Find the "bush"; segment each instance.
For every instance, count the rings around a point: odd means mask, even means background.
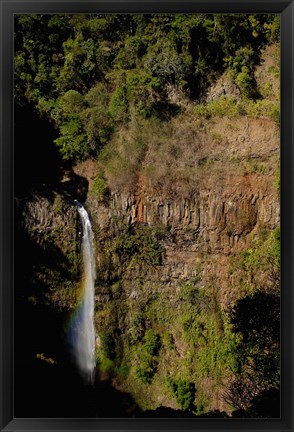
[[[159,351],[161,347],[161,343],[159,334],[153,330],[151,329],[146,331],[144,338],[145,342],[143,346],[144,350],[149,354],[152,356],[158,356]]]
[[[138,367],[137,367],[135,371],[136,375],[143,384],[150,384],[154,375],[155,371],[154,370],[149,363],[145,363]]]
[[[99,201],[103,200],[104,197],[108,189],[107,187],[107,183],[102,173],[99,173],[94,179],[92,185],[91,184],[90,194],[94,197]]]
[[[145,321],[143,316],[138,314],[136,314],[131,321],[129,329],[130,340],[132,344],[139,342],[143,339],[145,331]]]
[[[102,333],[98,336],[100,336],[100,351],[103,357],[105,357],[111,360],[114,360],[115,356],[115,345],[114,340],[111,334],[106,333]]]
[[[194,406],[195,395],[196,393],[195,384],[184,380],[175,380],[170,377],[167,380],[167,388],[171,390],[182,410],[186,411],[188,410],[192,410]]]
[[[137,227],[133,227],[131,232],[124,234],[120,237],[116,243],[115,248],[115,252],[124,257],[128,257],[128,260],[132,263],[136,265],[151,266],[161,265],[162,261],[162,255],[164,250],[162,246],[156,239],[152,237],[153,233],[152,229],[146,226],[140,225],[135,226]]]
[[[109,109],[110,116],[111,116],[113,120],[118,121],[126,121],[128,116],[129,104],[128,106],[127,92],[125,87],[121,86],[116,89],[112,95],[110,102]]]
[[[196,117],[203,117],[207,119],[217,116],[222,117],[235,117],[240,114],[238,109],[239,105],[234,97],[230,96],[223,95],[218,98],[212,101],[205,105],[201,104],[197,105],[194,109],[194,113]]]
[[[150,384],[156,372],[157,368],[158,359],[157,358],[159,351],[161,347],[161,342],[160,337],[158,333],[151,329],[145,332],[144,343],[139,346],[138,357],[139,365],[136,369],[136,374],[139,379],[145,384]]]

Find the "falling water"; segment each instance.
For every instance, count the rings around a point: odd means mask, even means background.
[[[76,362],[81,374],[88,383],[93,384],[95,376],[95,339],[94,316],[94,287],[96,268],[95,264],[94,241],[94,237],[89,217],[87,212],[83,206],[79,202],[75,200],[82,224],[83,233],[82,244],[82,252],[83,272],[82,289],[78,306],[71,324],[70,341]]]

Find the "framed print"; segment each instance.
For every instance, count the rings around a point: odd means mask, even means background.
[[[293,1],[186,2],[14,1],[1,0],[1,305],[1,431],[29,430],[214,430],[293,430],[293,302],[292,291],[293,147]]]

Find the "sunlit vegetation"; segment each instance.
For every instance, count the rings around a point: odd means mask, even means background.
[[[131,394],[142,411],[167,407],[188,416],[278,417],[280,331],[280,227],[257,226],[246,238],[246,246],[224,254],[228,261],[228,273],[221,282],[211,261],[214,252],[209,241],[201,236],[206,222],[201,220],[195,229],[184,226],[180,228],[156,220],[150,223],[141,215],[131,222],[131,207],[137,205],[142,194],[178,201],[194,198],[209,181],[221,188],[224,175],[232,178],[253,176],[272,180],[274,194],[280,190],[280,170],[277,166],[277,152],[252,155],[254,148],[244,154],[239,152],[254,121],[263,120],[278,132],[280,119],[279,98],[279,15],[195,14],[110,14],[24,15],[15,16],[15,102],[18,107],[29,107],[54,126],[57,136],[51,144],[58,149],[63,171],[90,161],[95,167],[83,196],[88,199],[98,253],[95,296],[96,362],[97,375],[121,391]],[[23,244],[32,251],[32,265],[26,269],[25,286],[20,295],[31,308],[45,307],[62,313],[72,311],[78,303],[80,272],[80,227],[72,205],[72,192],[65,191],[66,180],[60,177],[58,191],[50,192],[50,218],[37,220],[33,214],[43,214],[39,208],[29,215],[33,223],[23,228]],[[198,256],[193,277],[187,277],[182,269],[176,275],[165,272],[168,253],[184,252],[192,243]],[[124,215],[111,213],[111,196],[118,191],[128,197]],[[262,80],[256,71],[262,66],[262,53],[272,46],[275,58]],[[234,229],[228,217],[222,229],[229,241],[241,241],[242,231]],[[42,353],[33,353],[40,363],[51,366],[58,362]],[[110,219],[106,229],[95,220],[97,208],[103,210],[101,218]],[[242,227],[248,218],[241,213],[237,223]],[[18,218],[30,212],[25,207]],[[224,300],[224,291],[233,297]],[[215,255],[221,257],[220,246]],[[232,133],[235,142],[228,142]],[[270,397],[275,405],[267,404]],[[179,212],[182,223],[185,215]],[[208,207],[203,214],[213,211]]]
[[[32,15],[16,16],[15,41],[15,95],[17,103],[24,104],[28,101],[35,106],[39,113],[48,117],[60,133],[55,142],[64,160],[83,160],[90,156],[96,156],[122,124],[127,124],[135,117],[147,118],[151,117],[168,118],[182,109],[181,98],[196,103],[196,112],[202,115],[224,115],[224,110],[229,109],[229,115],[248,112],[248,115],[268,115],[278,118],[278,107],[263,100],[254,75],[255,67],[259,64],[261,51],[266,45],[279,40],[279,15],[211,15],[207,14],[189,15],[182,14],[168,15]],[[244,100],[239,106],[227,97],[202,108],[198,106],[198,101],[203,99],[210,84],[226,69],[239,89]],[[172,94],[179,96],[172,102]]]

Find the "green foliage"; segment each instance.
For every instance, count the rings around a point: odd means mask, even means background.
[[[206,104],[197,104],[194,108],[193,112],[196,117],[208,119],[215,117],[226,117],[233,118],[246,115],[257,118],[260,117],[265,117],[274,120],[278,127],[280,123],[280,110],[279,103],[266,99],[253,100],[245,97],[241,102],[237,101],[233,96],[227,95],[223,95],[218,98],[213,100]]]
[[[208,119],[212,117],[228,117],[233,118],[241,114],[239,109],[240,105],[233,96],[227,95],[223,95],[218,98],[213,100],[206,104],[197,104],[194,109],[194,115],[201,118],[202,117]]]
[[[238,347],[238,356],[241,366],[239,374],[231,384],[227,393],[228,399],[233,406],[237,408],[244,406],[248,408],[252,402],[257,393],[261,393],[270,388],[279,390],[280,382],[280,297],[274,293],[267,293],[261,290],[259,290],[254,293],[241,298],[231,310],[230,317],[233,327],[233,331],[239,335],[240,339]],[[246,382],[248,388],[244,388],[241,382]]]
[[[69,90],[60,97],[59,101],[59,105],[61,110],[64,117],[66,117],[71,114],[79,114],[82,109],[83,109],[84,105],[84,99],[82,95],[78,92],[74,90]]]
[[[195,14],[95,15],[77,14],[16,15],[15,30],[15,97],[18,104],[23,105],[29,101],[44,115],[54,122],[61,134],[56,142],[64,159],[75,161],[94,155],[106,144],[120,123],[128,123],[135,116],[143,117],[162,116],[165,111],[174,116],[178,108],[176,104],[172,105],[169,99],[175,88],[181,97],[200,100],[214,78],[223,72],[226,66],[230,70],[243,95],[255,99],[258,94],[253,72],[260,59],[260,51],[265,45],[279,40],[279,17],[275,15],[221,14]],[[221,116],[226,104],[233,110],[229,101],[222,101],[223,108],[217,108]],[[278,111],[274,110],[272,115],[278,123]]]
[[[183,338],[189,344],[189,348],[186,359],[189,365],[195,365],[195,372],[197,377],[202,379],[208,376],[212,378],[217,382],[221,382],[223,376],[237,370],[239,366],[237,359],[236,347],[238,338],[232,332],[225,313],[221,310],[218,295],[217,289],[213,286],[200,289],[192,285],[184,285],[181,290],[182,292],[182,300],[191,305],[185,307],[185,311],[181,316],[179,321],[183,329]]]
[[[105,372],[113,372],[115,369],[116,351],[116,347],[114,339],[112,334],[108,332],[100,332],[98,336],[99,342],[96,347],[96,357],[97,367],[101,370]]]
[[[266,117],[270,118],[275,121],[278,126],[279,126],[280,109],[279,104],[280,103],[270,101],[270,100],[265,99],[261,99],[255,101],[249,100],[244,103],[244,107],[248,115],[254,117]]]
[[[275,178],[274,183],[275,181],[275,186],[279,193],[280,193],[280,170],[281,172],[280,167],[280,163],[279,165],[275,172]]]
[[[98,83],[94,86],[93,86],[85,96],[85,101],[87,106],[81,114],[83,124],[89,144],[94,154],[106,144],[110,138],[113,132],[113,123],[108,110],[110,97],[106,83]]]
[[[162,255],[164,251],[163,247],[156,238],[153,231],[150,227],[140,224],[132,227],[130,231],[122,235],[116,242],[114,246],[115,252],[122,257],[127,257],[129,261],[132,265],[140,265],[152,267],[153,266],[161,265],[162,261]]]
[[[123,87],[117,87],[117,88],[112,95],[112,96],[110,101],[109,112],[112,118],[117,121],[123,121],[127,119],[128,111],[128,105],[127,92],[126,88],[122,86]]]
[[[226,116],[231,117],[235,117],[239,115],[238,104],[233,96],[228,96],[224,95],[219,98],[214,100],[209,103],[207,108],[208,110],[209,116],[213,117],[218,116],[222,117]]]
[[[272,109],[270,113],[270,116],[274,121],[279,128],[280,128],[280,106],[279,104],[275,104]]]
[[[127,76],[127,90],[128,98],[130,106],[136,113],[144,118],[150,117],[152,114],[156,114],[154,106],[155,108],[156,101],[160,100],[160,91],[161,85],[160,81],[157,77],[153,77],[150,73],[151,72],[140,69],[130,70]]]
[[[138,342],[141,342],[144,336],[145,332],[145,323],[144,316],[141,314],[135,314],[132,319],[130,323],[129,330],[130,340],[132,344],[134,344]]]
[[[175,380],[169,376],[166,383],[167,388],[171,390],[177,401],[183,411],[191,410],[193,408],[193,404],[195,399],[196,390],[195,388],[195,384],[184,380]]]
[[[37,358],[49,364],[52,364],[53,365],[57,363],[56,361],[55,361],[50,357],[45,356],[43,353],[38,353],[37,355],[36,353],[36,358]]]
[[[126,37],[124,45],[119,51],[115,59],[114,63],[114,67],[119,70],[120,69],[127,70],[136,68],[137,64],[140,63],[140,59],[141,55],[144,50],[144,44],[141,38],[138,35]]]
[[[60,137],[55,140],[57,146],[63,159],[72,161],[75,160],[83,160],[89,157],[91,153],[91,150],[87,141],[87,137],[83,131],[81,121],[78,115],[72,115],[68,121],[64,122],[60,128]]]
[[[93,180],[89,193],[99,201],[102,201],[108,189],[106,180],[103,174],[104,173],[99,173]]]
[[[261,284],[268,289],[276,291],[279,290],[280,270],[280,228],[278,227],[272,231],[263,231],[258,238],[253,238],[248,248],[244,250],[231,261],[235,269],[241,270],[241,284],[244,287],[247,294],[252,294],[260,289]]]
[[[144,341],[143,348],[146,352],[152,356],[157,356],[161,347],[161,343],[159,334],[150,328],[149,330],[147,330],[144,337]]]
[[[233,331],[239,338],[237,346],[237,360],[240,366],[237,370],[238,375],[230,385],[227,392],[226,397],[230,404],[236,408],[248,409],[257,393],[261,394],[270,388],[279,390],[280,380],[280,228],[278,227],[274,230],[261,232],[260,236],[251,240],[249,248],[241,252],[234,260],[234,270],[240,276],[240,287],[243,287],[243,294],[229,313]]]
[[[152,381],[155,371],[153,367],[153,364],[148,362],[141,362],[141,365],[137,367],[135,372],[138,379],[144,384],[150,384]]]
[[[242,66],[241,72],[238,73],[236,77],[236,84],[238,85],[242,92],[246,97],[250,97],[251,95],[252,90],[253,86],[253,80],[251,75],[250,77],[250,71],[248,67],[246,66]]]
[[[128,365],[123,363],[124,364],[122,364],[117,368],[116,369],[116,373],[121,377],[125,378],[129,375],[130,369]]]
[[[145,332],[144,341],[139,347],[138,354],[139,366],[137,366],[135,371],[137,376],[143,384],[150,384],[157,370],[158,357],[161,346],[161,340],[159,334],[152,329],[150,329]]]
[[[106,333],[103,333],[99,334],[100,341],[100,345],[99,350],[102,356],[107,358],[111,360],[114,360],[115,356],[115,345],[114,340],[111,334]]]

